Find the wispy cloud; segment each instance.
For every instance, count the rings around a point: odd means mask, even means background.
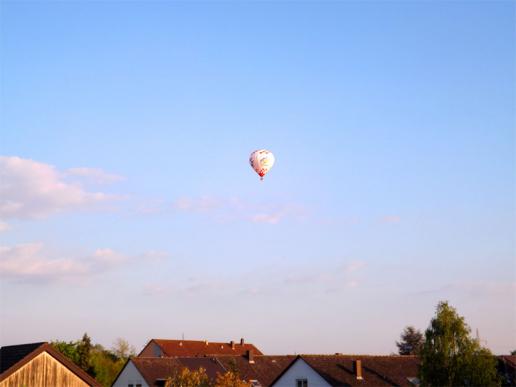
[[[107,172],[101,169],[96,168],[78,167],[80,168],[71,168],[66,170],[65,174],[69,176],[78,177],[99,184],[107,184],[122,181],[126,179],[122,176],[118,175]]]
[[[143,293],[148,296],[166,296],[172,294],[179,294],[191,296],[208,294],[227,295],[245,294],[250,296],[269,295],[276,295],[288,293],[298,293],[321,294],[341,292],[360,286],[361,280],[366,263],[362,261],[351,261],[327,266],[299,265],[292,267],[279,269],[257,268],[248,273],[242,273],[238,275],[197,275],[193,277],[186,275],[179,276],[185,279],[177,281],[173,284],[167,283],[157,285],[153,282],[144,286]]]
[[[47,216],[53,213],[72,210],[91,208],[120,198],[119,196],[109,194],[101,192],[89,192],[80,185],[65,181],[66,173],[61,173],[52,165],[18,157],[12,157],[0,156],[0,218],[31,218]]]
[[[1,221],[0,222],[0,232],[3,232],[9,230],[10,228],[9,224],[5,222]]]
[[[215,220],[221,222],[243,221],[257,223],[269,224],[273,225],[288,219],[301,220],[306,218],[308,213],[307,209],[303,206],[293,203],[280,201],[271,203],[253,203],[236,197],[224,198],[209,196],[203,196],[199,197],[183,197],[172,202],[171,207],[174,211],[199,214],[210,217]]]
[[[99,274],[122,267],[129,263],[142,262],[141,257],[156,256],[158,252],[153,251],[137,255],[125,255],[109,248],[101,248],[86,256],[73,256],[55,253],[45,248],[42,243],[36,242],[9,246],[0,246],[0,278],[22,282],[28,282],[32,283],[82,279],[86,279]],[[159,253],[162,258],[164,253]]]
[[[471,297],[494,296],[499,296],[516,295],[516,281],[511,281],[479,280],[459,281],[447,283],[439,287],[419,291],[414,294],[421,295],[433,295],[440,294],[445,295],[453,293],[466,295]]]
[[[401,217],[396,215],[387,215],[380,218],[380,223],[387,224],[396,224],[401,222]]]
[[[176,200],[172,204],[172,208],[176,210],[188,212],[206,212],[215,210],[220,208],[226,205],[223,200],[213,197],[207,196],[203,196],[198,198],[186,197],[182,197]]]
[[[0,277],[9,279],[20,280],[26,279],[47,281],[67,277],[65,278],[84,276],[92,271],[91,263],[84,259],[56,258],[48,257],[41,243],[28,243],[11,247],[5,246],[0,246]]]

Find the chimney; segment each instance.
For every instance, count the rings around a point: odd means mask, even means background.
[[[208,340],[205,340],[205,344],[207,347],[209,343]]]
[[[241,337],[240,344],[241,345],[243,346],[245,342],[243,337],[242,339]]]
[[[246,356],[248,360],[248,361],[250,364],[254,364],[254,356],[252,350],[247,350],[246,352]]]
[[[232,339],[230,342],[231,349],[234,350],[235,350],[235,343]]]
[[[179,341],[179,346],[183,346],[182,340],[180,343]]]
[[[353,362],[353,370],[355,374],[357,380],[363,380],[362,373],[362,365],[361,360],[356,360],[354,361]]]

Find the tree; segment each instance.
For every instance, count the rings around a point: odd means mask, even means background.
[[[437,307],[436,314],[425,333],[425,341],[421,349],[420,379],[422,386],[499,386],[500,382],[498,378],[496,367],[496,359],[488,349],[481,347],[478,341],[470,338],[470,330],[463,317],[459,316],[454,308],[446,302],[440,302]]]
[[[196,371],[192,371],[185,367],[175,370],[172,376],[168,378],[165,384],[165,387],[210,387],[211,385],[210,379],[206,373],[205,369],[200,368]]]
[[[93,346],[90,352],[90,363],[97,381],[106,387],[111,386],[113,382],[125,363],[126,359],[119,357],[111,351],[104,349],[103,345],[97,344]]]
[[[511,355],[516,355],[516,350],[513,350],[511,353]]]
[[[215,382],[214,387],[250,387],[251,383],[242,380],[238,372],[230,371],[225,372],[227,373],[222,374],[218,374]]]
[[[56,341],[58,340],[51,342],[52,346],[76,364],[78,364],[79,360],[79,355],[77,349],[77,343],[72,341],[68,342],[62,341]]]
[[[134,347],[130,345],[127,341],[122,338],[117,338],[113,346],[112,351],[117,357],[125,360],[132,356],[135,356],[135,351]]]
[[[92,369],[90,362],[90,352],[92,348],[91,339],[85,332],[81,341],[77,343],[77,347],[78,359],[77,363],[80,367],[91,375],[95,376]]]
[[[401,340],[400,342],[396,342],[400,355],[417,355],[422,345],[424,340],[423,335],[419,330],[417,330],[412,326],[407,326],[404,330],[400,336]]]
[[[82,339],[74,342],[56,341],[52,342],[52,345],[71,360],[77,365],[84,369],[101,384],[106,387],[111,386],[114,380],[130,355],[134,354],[134,349],[124,339],[118,339],[112,351],[105,349],[102,345],[98,344],[93,345],[89,336],[85,334]]]

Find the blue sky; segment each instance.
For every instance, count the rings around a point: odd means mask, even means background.
[[[268,353],[390,353],[406,324],[425,330],[439,300],[449,300],[495,353],[506,353],[516,348],[515,179],[515,4],[508,2],[4,2],[0,4],[1,51],[0,158],[0,339],[2,345],[54,339],[74,340],[87,331],[94,340],[109,347],[118,336],[128,339],[138,350],[152,337],[221,340],[246,338]],[[247,163],[251,150],[269,148],[276,156],[276,165],[261,183]]]

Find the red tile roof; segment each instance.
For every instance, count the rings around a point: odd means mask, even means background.
[[[239,342],[230,343],[187,340],[176,340],[152,339],[147,345],[142,352],[153,342],[159,346],[163,352],[164,356],[173,357],[193,357],[215,355],[244,355],[247,351],[251,351],[257,355],[261,355],[263,353],[252,344],[243,343],[243,345]],[[147,352],[144,356],[150,356]]]

